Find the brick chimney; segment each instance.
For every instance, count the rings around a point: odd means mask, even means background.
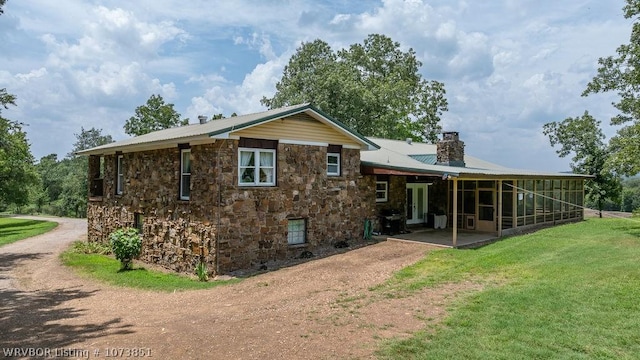
[[[437,142],[437,165],[444,165],[460,167],[465,167],[464,156],[464,142],[460,141],[458,132],[443,132],[442,140]]]

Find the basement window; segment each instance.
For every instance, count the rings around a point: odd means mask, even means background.
[[[288,231],[287,236],[288,244],[291,245],[304,244],[306,241],[306,219],[288,219]]]

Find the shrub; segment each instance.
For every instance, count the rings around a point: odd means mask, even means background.
[[[195,270],[198,277],[200,281],[204,282],[208,281],[208,273],[206,263],[203,261],[199,261],[197,265]]]
[[[122,270],[130,270],[132,259],[138,256],[141,252],[142,242],[137,229],[133,228],[121,228],[110,234],[110,244],[116,259],[120,261]]]
[[[86,254],[92,254],[107,255],[111,254],[111,249],[109,245],[101,243],[95,242],[77,241],[72,244],[71,251],[75,253]]]

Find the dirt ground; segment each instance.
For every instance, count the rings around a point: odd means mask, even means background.
[[[90,358],[105,358],[109,349],[122,349],[122,355],[159,358],[168,359],[353,359],[372,358],[381,341],[393,337],[404,337],[442,319],[447,306],[457,294],[476,288],[474,284],[464,284],[423,291],[408,297],[390,298],[368,288],[386,280],[396,271],[422,258],[426,253],[437,249],[426,245],[395,242],[384,242],[248,278],[237,284],[205,290],[164,293],[112,287],[77,276],[73,271],[61,265],[57,255],[73,240],[86,238],[86,221],[74,219],[55,219],[61,224],[52,232],[5,246],[0,248],[0,348],[36,348],[86,350]],[[143,349],[135,355],[132,349]]]
[[[609,211],[604,211],[602,212],[603,218],[630,218],[632,217],[632,213],[625,212]],[[585,208],[584,213],[585,218],[592,218],[599,217],[599,212],[596,210],[590,209],[586,209]]]

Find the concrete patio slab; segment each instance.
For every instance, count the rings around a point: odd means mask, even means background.
[[[444,247],[453,248],[453,233],[452,229],[437,229],[418,228],[414,229],[409,229],[409,232],[403,234],[383,235],[374,236],[377,240],[398,241],[413,242]],[[500,240],[495,233],[489,233],[473,231],[458,230],[456,248],[471,248],[478,247]]]

